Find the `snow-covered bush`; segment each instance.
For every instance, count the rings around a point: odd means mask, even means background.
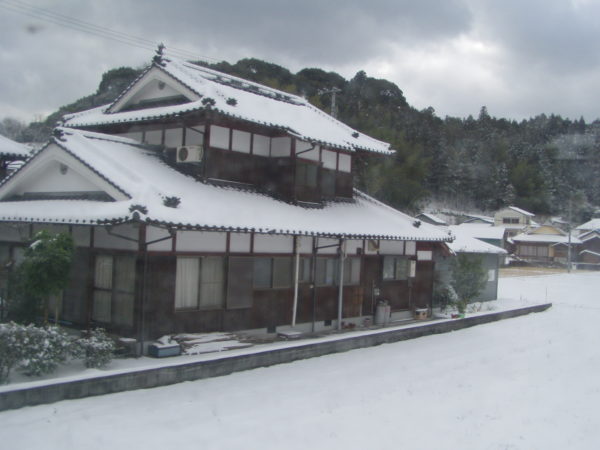
[[[75,349],[74,356],[83,359],[87,368],[99,368],[108,365],[113,357],[114,352],[116,348],[115,343],[106,333],[104,329],[97,328],[90,331],[87,335],[75,341]]]
[[[459,299],[454,289],[451,285],[445,284],[436,289],[434,293],[434,300],[435,304],[439,306],[442,311],[445,311],[449,307],[456,305]]]
[[[11,370],[17,366],[23,360],[24,352],[24,348],[23,341],[25,341],[26,327],[10,321],[10,323],[0,323],[0,383],[6,382],[9,378]]]
[[[30,325],[24,328],[23,340],[21,343],[23,353],[21,362],[19,364],[19,369],[29,376],[38,376],[49,373],[55,370],[59,364],[65,361],[71,350],[72,346],[72,338],[58,327],[50,326],[42,328]]]

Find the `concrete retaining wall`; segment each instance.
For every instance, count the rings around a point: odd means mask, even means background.
[[[297,346],[267,350],[246,355],[238,355],[180,365],[150,369],[89,379],[59,383],[4,392],[0,392],[0,411],[28,406],[51,403],[67,399],[74,399],[138,389],[157,387],[177,383],[231,374],[235,372],[269,366],[356,349],[368,347],[463,329],[473,326],[547,310],[552,304],[545,304],[535,306],[442,322],[426,323],[420,326],[372,333],[329,341],[308,343],[299,342]]]

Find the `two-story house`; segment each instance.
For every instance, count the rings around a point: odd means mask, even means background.
[[[392,154],[389,145],[352,129],[311,105],[303,98],[158,54],[151,65],[112,104],[66,117],[53,139],[20,169],[0,184],[0,248],[5,259],[19,260],[23,248],[38,229],[70,231],[77,245],[71,285],[57,306],[62,320],[81,325],[101,325],[114,332],[146,340],[168,333],[231,330],[279,331],[289,328],[311,331],[362,323],[371,316],[380,297],[389,301],[393,317],[407,317],[413,309],[431,306],[434,250],[450,240],[449,235],[387,206],[353,188],[352,172],[357,153]]]

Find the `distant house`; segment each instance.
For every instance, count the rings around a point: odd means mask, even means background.
[[[447,222],[440,218],[432,214],[426,213],[419,213],[415,218],[429,224],[437,226],[447,226],[448,224]]]
[[[501,226],[492,226],[492,224],[468,222],[468,223],[465,222],[457,226],[456,228],[461,230],[461,233],[480,240],[486,243],[502,248],[506,248],[507,231],[505,227]]]
[[[34,233],[42,228],[72,233],[77,246],[71,286],[63,293],[60,318],[80,326],[100,325],[115,333],[147,340],[169,333],[245,330],[264,333],[285,330],[292,326],[305,331],[329,329],[351,323],[359,324],[372,315],[378,298],[388,299],[394,317],[409,316],[413,309],[431,306],[434,270],[433,253],[451,239],[446,232],[418,221],[354,189],[352,172],[357,154],[392,154],[389,144],[357,132],[311,105],[305,99],[193,64],[157,55],[150,67],[110,105],[65,117],[64,127],[56,129],[53,139],[0,185],[0,255],[16,261]]]
[[[494,226],[503,227],[507,230],[509,236],[513,236],[523,230],[536,224],[533,222],[534,214],[514,206],[509,206],[496,212],[494,216]]]
[[[30,149],[23,144],[18,143],[0,135],[0,180],[20,166],[21,162],[25,160],[30,154]]]
[[[479,215],[467,214],[465,219],[462,223],[484,224],[494,225],[494,218],[489,216]]]
[[[514,254],[521,259],[534,262],[556,262],[564,264],[568,262],[568,255],[569,243],[571,246],[571,250],[572,260],[574,260],[580,248],[582,241],[574,236],[569,237],[567,233],[553,226],[547,225],[543,225],[528,232],[516,235],[512,239],[516,247]]]
[[[600,218],[594,218],[578,226],[575,230],[580,234],[587,232],[596,230],[600,230]]]
[[[486,272],[486,285],[475,301],[488,301],[497,299],[499,269],[507,253],[506,250],[479,240],[470,236],[465,227],[461,226],[450,226],[448,229],[452,234],[454,238],[453,242],[446,244],[450,250],[450,254],[441,252],[437,252],[435,256],[436,268],[436,282],[440,284],[449,284],[452,278],[452,262],[455,255],[462,254],[467,256],[468,258],[480,261]]]

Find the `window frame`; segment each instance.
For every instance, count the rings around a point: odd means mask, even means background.
[[[227,280],[225,260],[225,256],[205,255],[199,256],[177,256],[175,276],[174,312],[200,311],[221,310],[225,308],[226,296],[226,282]],[[182,260],[194,260],[198,262],[198,267],[197,272],[194,277],[196,284],[196,295],[195,304],[191,306],[178,306],[179,273],[180,267],[178,262]],[[203,281],[205,261],[220,259],[221,279],[216,281]],[[220,299],[217,304],[203,304],[203,285],[220,284]]]

